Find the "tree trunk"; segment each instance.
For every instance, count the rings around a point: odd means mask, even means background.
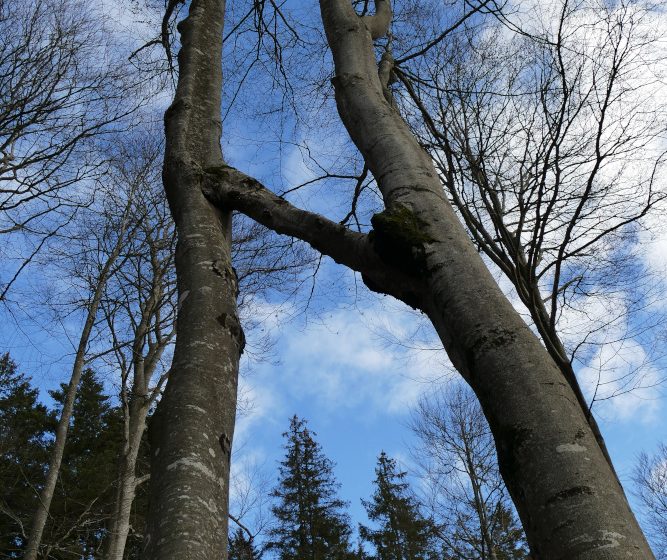
[[[163,180],[178,234],[176,254],[179,302],[175,351],[166,390],[148,427],[151,450],[151,492],[144,558],[157,560],[222,559],[227,558],[227,524],[230,456],[234,426],[239,355],[243,348],[243,334],[238,321],[236,306],[237,282],[230,260],[231,211],[215,208],[202,194],[202,185],[206,168],[224,165],[220,145],[221,61],[224,0],[192,0],[188,17],[177,25],[182,37],[179,58],[179,78],[173,103],[165,114],[166,146]]]
[[[133,396],[129,408],[128,428],[120,461],[119,474],[114,503],[114,510],[111,522],[105,560],[122,560],[130,527],[130,518],[137,484],[136,465],[142,438],[145,428],[149,405],[148,401],[143,396]],[[144,402],[138,402],[140,398]]]
[[[78,387],[85,362],[85,355],[90,334],[95,319],[99,298],[95,298],[89,309],[84,329],[82,333],[65,399],[56,430],[56,435],[51,454],[46,480],[40,493],[38,507],[34,515],[25,555],[25,560],[36,560],[49,513],[50,508],[59,474],[67,438],[68,431]],[[100,297],[103,290],[99,289]]]
[[[336,67],[335,87],[338,110],[347,130],[364,157],[383,195],[386,211],[374,217],[375,247],[384,260],[418,277],[424,287],[416,294],[417,304],[429,315],[452,361],[477,394],[494,436],[501,472],[517,507],[536,558],[555,560],[605,560],[625,558],[654,558],[620,487],[595,438],[574,393],[556,364],[501,292],[448,203],[431,160],[416,141],[401,117],[386,99],[386,86],[380,80],[370,38],[383,35],[391,16],[387,0],[378,0],[376,17],[359,18],[348,0],[321,0],[322,17]],[[383,63],[391,64],[391,58],[385,55]]]
[[[360,272],[370,289],[390,294],[428,314],[452,362],[476,393],[495,439],[500,470],[519,511],[533,554],[539,560],[581,560],[650,559],[654,558],[570,384],[556,363],[516,312],[493,279],[446,198],[430,157],[423,151],[392,104],[387,86],[392,64],[391,56],[384,54],[378,71],[371,40],[385,33],[392,16],[387,0],[377,0],[375,16],[358,17],[349,0],[320,0],[321,12],[336,68],[334,82],[338,111],[351,137],[373,173],[384,199],[385,211],[372,217],[373,235],[355,233],[319,215],[296,208],[244,174],[224,165],[208,171],[202,187],[207,196],[223,209],[233,206],[273,230],[307,240],[314,248]]]

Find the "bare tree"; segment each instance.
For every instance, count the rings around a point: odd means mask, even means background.
[[[290,258],[296,249],[297,260],[309,260],[292,241],[277,241],[275,234],[244,219],[236,229],[239,242],[232,247],[232,209],[212,204],[204,194],[205,169],[224,165],[220,144],[223,23],[225,5],[215,0],[196,0],[188,5],[188,16],[179,23],[178,81],[173,102],[165,115],[166,141],[163,178],[178,237],[175,262],[178,280],[178,305],[177,334],[169,380],[149,427],[151,447],[151,492],[149,522],[145,542],[146,558],[180,557],[193,554],[203,558],[221,558],[227,554],[229,472],[236,408],[239,357],[245,346],[245,336],[239,320],[236,301],[240,284],[255,292],[259,277],[264,290],[267,285],[266,272],[273,271],[269,285],[276,288],[299,269]],[[280,50],[263,11],[270,3],[253,3],[248,14],[240,17],[239,26],[248,20],[260,28],[268,42]],[[171,50],[171,17],[178,12],[181,2],[173,0],[167,4],[160,42]],[[275,23],[280,18],[278,5],[271,3]]]
[[[86,299],[82,306],[84,321],[75,355],[71,374],[60,415],[45,481],[39,496],[39,503],[35,512],[26,548],[25,559],[35,560],[38,555],[43,534],[59,474],[77,390],[83,370],[89,356],[89,347],[94,327],[98,319],[99,306],[104,296],[106,284],[117,268],[128,237],[132,237],[138,223],[131,221],[134,191],[130,190],[116,193],[112,189],[107,192],[106,207],[101,209],[102,219],[98,218],[82,229],[80,241],[84,244],[83,251],[75,257],[84,259],[79,270],[81,276],[88,291]],[[70,247],[75,243],[73,238],[70,242]]]
[[[431,396],[422,398],[413,413],[410,425],[419,442],[413,453],[420,468],[419,474],[425,483],[424,502],[438,526],[437,536],[441,540],[445,557],[476,560],[526,558],[525,536],[514,518],[514,508],[499,472],[493,439],[478,402],[469,388],[458,384],[451,388],[439,390]]]
[[[20,274],[46,243],[70,221],[77,208],[90,203],[92,194],[82,185],[98,176],[105,165],[99,150],[92,149],[96,141],[137,107],[127,77],[115,67],[101,26],[85,3],[78,0],[32,0],[19,3],[0,2],[0,188],[0,235],[21,235],[22,243],[14,243],[12,247],[25,246],[18,254],[3,251],[3,266],[8,268],[0,286],[0,299],[4,299]],[[11,257],[19,262],[12,270],[8,265]]]
[[[224,3],[214,0],[196,0],[190,4],[188,17],[179,23],[180,41],[178,82],[173,102],[165,115],[166,141],[163,178],[178,237],[175,261],[178,281],[177,337],[168,383],[149,427],[151,450],[151,491],[145,553],[145,558],[225,558],[227,552],[229,476],[231,450],[234,428],[239,358],[245,343],[236,308],[237,278],[231,263],[231,209],[217,209],[203,195],[203,169],[224,164],[220,145],[221,61]],[[172,0],[168,3],[167,18],[180,2]]]
[[[476,393],[496,441],[500,470],[520,514],[531,548],[538,557],[571,558],[653,557],[572,386],[564,381],[562,370],[518,315],[496,284],[444,194],[439,176],[428,154],[419,145],[392,102],[388,86],[394,59],[387,49],[377,64],[372,41],[385,35],[392,16],[387,0],[378,0],[374,16],[359,16],[347,0],[326,0],[321,3],[322,18],[336,68],[334,82],[338,113],[376,180],[386,209],[373,217],[371,235],[355,232],[318,214],[296,208],[261,185],[258,181],[219,162],[205,167],[204,187],[209,199],[223,211],[232,206],[274,230],[308,241],[314,248],[358,272],[372,290],[391,295],[427,313],[455,366]],[[220,34],[221,15],[206,2],[191,4],[189,17],[181,26],[189,43]],[[206,66],[206,79],[195,83],[209,92],[205,99],[217,99],[221,78]],[[204,71],[197,55],[181,53],[181,63],[188,63],[187,76]],[[185,108],[198,106],[190,100],[181,104],[178,97],[168,118]],[[207,28],[191,35],[193,24],[206,12]],[[209,60],[217,56],[217,44],[208,40]],[[191,128],[180,126],[181,134]],[[209,133],[217,137],[217,127]]]
[[[667,558],[667,448],[666,444],[661,444],[655,454],[649,456],[646,452],[641,454],[633,474],[634,491],[639,498],[644,509],[649,529],[648,534],[657,552],[656,556],[660,559]]]
[[[553,18],[552,8],[531,11],[531,19],[520,32],[508,33],[509,20],[478,26],[434,47],[420,64],[396,70],[412,106],[413,128],[433,157],[444,186],[477,247],[497,266],[513,285],[545,345],[576,394],[587,415],[595,400],[587,403],[575,377],[573,360],[590,356],[590,345],[604,341],[603,330],[610,330],[612,339],[639,335],[649,325],[627,315],[644,309],[650,280],[643,282],[637,279],[638,262],[631,252],[644,216],[659,209],[667,196],[660,180],[665,153],[659,140],[666,126],[660,104],[650,102],[660,77],[653,69],[659,37],[650,24],[651,9],[635,4],[574,3],[564,0]],[[603,318],[584,326],[560,321],[562,315],[594,306],[597,299],[607,311]],[[622,380],[622,392],[642,384],[638,375]],[[630,333],[621,323],[639,325]]]
[[[100,308],[104,318],[101,336],[110,337],[112,362],[111,367],[120,373],[120,395],[124,427],[115,492],[114,506],[105,553],[107,559],[122,560],[130,528],[130,517],[137,487],[147,479],[136,474],[137,462],[149,412],[155,405],[167,378],[168,368],[164,366],[162,358],[174,335],[176,281],[173,266],[175,234],[169,211],[159,179],[159,155],[163,146],[155,131],[149,131],[130,141],[126,141],[114,159],[116,163],[108,179],[118,187],[135,192],[132,208],[131,223],[136,224],[131,237],[126,238],[122,253],[122,261],[106,284]]]
[[[233,455],[234,467],[231,474],[230,493],[229,518],[236,527],[241,530],[246,540],[251,544],[255,544],[261,539],[257,539],[270,527],[271,518],[270,513],[271,500],[270,496],[273,480],[256,461],[241,460],[242,454],[236,448]]]

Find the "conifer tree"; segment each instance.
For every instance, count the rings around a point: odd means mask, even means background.
[[[421,514],[418,502],[410,492],[408,484],[405,479],[407,473],[398,470],[395,460],[391,458],[383,451],[378,458],[376,470],[375,491],[371,500],[362,502],[371,521],[375,523],[376,528],[360,525],[360,535],[362,539],[372,544],[376,551],[375,558],[379,560],[425,560],[435,557],[433,544],[434,526],[432,522]]]
[[[24,528],[29,524],[32,513],[37,504],[34,487],[43,477],[43,470],[48,462],[48,433],[53,427],[55,420],[44,405],[38,402],[38,390],[32,387],[29,377],[18,371],[16,364],[6,352],[0,359],[0,489],[0,558],[16,558],[21,556],[25,543]]]
[[[262,556],[255,546],[252,539],[246,535],[246,533],[240,528],[239,527],[229,538],[229,547],[228,560],[260,560]]]
[[[291,419],[289,430],[283,434],[285,441],[285,458],[280,464],[278,485],[271,495],[278,501],[272,510],[276,523],[270,532],[267,549],[275,551],[280,560],[349,560],[354,557],[350,543],[351,530],[348,516],[344,511],[346,503],[337,496],[339,485],[334,478],[332,461],[325,457],[320,446],[314,439],[315,433],[308,429],[305,421],[295,416]]]
[[[526,544],[524,531],[512,509],[506,504],[500,503],[497,508],[492,517],[492,537],[497,546],[494,551],[496,560],[529,560],[530,558]]]
[[[49,553],[55,558],[82,558],[99,557],[102,548],[112,507],[114,481],[117,474],[117,463],[122,434],[121,412],[111,403],[94,371],[88,368],[83,373],[74,406],[72,420],[57,489],[51,509],[52,517],[47,525],[43,543],[48,548],[53,542],[58,545]],[[50,392],[56,402],[62,401],[66,387],[62,385],[61,390]]]

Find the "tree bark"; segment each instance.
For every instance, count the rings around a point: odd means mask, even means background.
[[[222,35],[225,3],[221,0],[192,0],[187,18],[177,25],[182,39],[179,55],[179,78],[173,103],[165,114],[166,144],[163,180],[178,234],[176,256],[179,302],[175,351],[166,390],[148,427],[151,450],[151,492],[144,558],[157,560],[216,559],[227,558],[227,518],[230,456],[234,426],[239,356],[244,343],[236,308],[237,282],[230,258],[231,212],[223,207],[217,210],[203,195],[202,186],[206,168],[224,165],[220,144],[221,122],[220,110],[222,77],[221,68]]]
[[[128,420],[129,424],[120,460],[119,476],[115,494],[114,509],[109,532],[109,539],[105,556],[106,560],[122,560],[129,532],[131,511],[135,496],[137,483],[136,470],[136,465],[149,407],[149,401],[138,396],[133,398],[134,402],[129,403],[130,412]],[[145,402],[135,402],[141,399]]]
[[[383,195],[385,211],[373,217],[373,236],[354,234],[322,217],[299,210],[265,190],[254,180],[226,167],[210,174],[204,192],[220,204],[230,204],[274,230],[299,237],[340,262],[360,271],[369,288],[395,296],[428,314],[453,363],[477,395],[495,439],[501,473],[516,504],[535,558],[553,560],[604,560],[654,557],[631,511],[624,494],[595,437],[574,392],[555,362],[499,289],[448,202],[430,157],[423,151],[396,110],[386,98],[386,84],[381,83],[371,41],[379,32],[378,21],[388,21],[389,2],[377,0],[377,20],[357,17],[349,0],[321,0],[322,17],[336,67],[334,82],[339,115],[374,176]],[[387,54],[382,62],[392,63]]]

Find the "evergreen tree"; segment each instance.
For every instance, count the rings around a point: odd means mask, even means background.
[[[238,528],[229,538],[229,549],[228,560],[260,560],[262,555],[256,548],[253,543],[252,539],[248,537],[242,529]]]
[[[104,388],[92,370],[88,369],[82,375],[74,407],[71,425],[56,493],[51,509],[51,518],[43,542],[47,547],[51,543],[57,543],[57,548],[50,552],[54,558],[90,558],[99,556],[107,529],[107,523],[112,507],[113,487],[117,474],[117,463],[122,437],[122,422],[120,410],[109,402],[110,398],[104,394]],[[58,391],[52,391],[51,396],[60,404],[64,397],[65,385]]]
[[[349,560],[354,557],[350,543],[351,530],[348,517],[344,510],[347,504],[336,495],[339,488],[333,473],[333,463],[323,455],[321,447],[314,439],[315,434],[308,429],[305,421],[295,415],[291,420],[288,432],[284,433],[285,442],[285,457],[280,466],[279,484],[271,495],[278,501],[272,509],[276,524],[269,534],[268,549],[276,552],[280,560]]]
[[[376,469],[375,491],[370,501],[361,500],[370,520],[375,523],[376,528],[360,525],[360,537],[374,546],[377,560],[424,560],[435,557],[433,545],[434,527],[432,522],[421,514],[419,506],[414,496],[410,493],[408,484],[405,479],[407,472],[397,471],[396,461],[382,452],[379,457]]]
[[[35,489],[43,478],[43,471],[48,460],[49,431],[53,428],[54,419],[45,406],[38,402],[39,391],[32,387],[29,377],[19,372],[15,363],[6,352],[0,359],[0,487],[2,491],[0,498],[0,558],[21,558],[25,542],[24,529],[29,526],[32,514],[37,504]]]

